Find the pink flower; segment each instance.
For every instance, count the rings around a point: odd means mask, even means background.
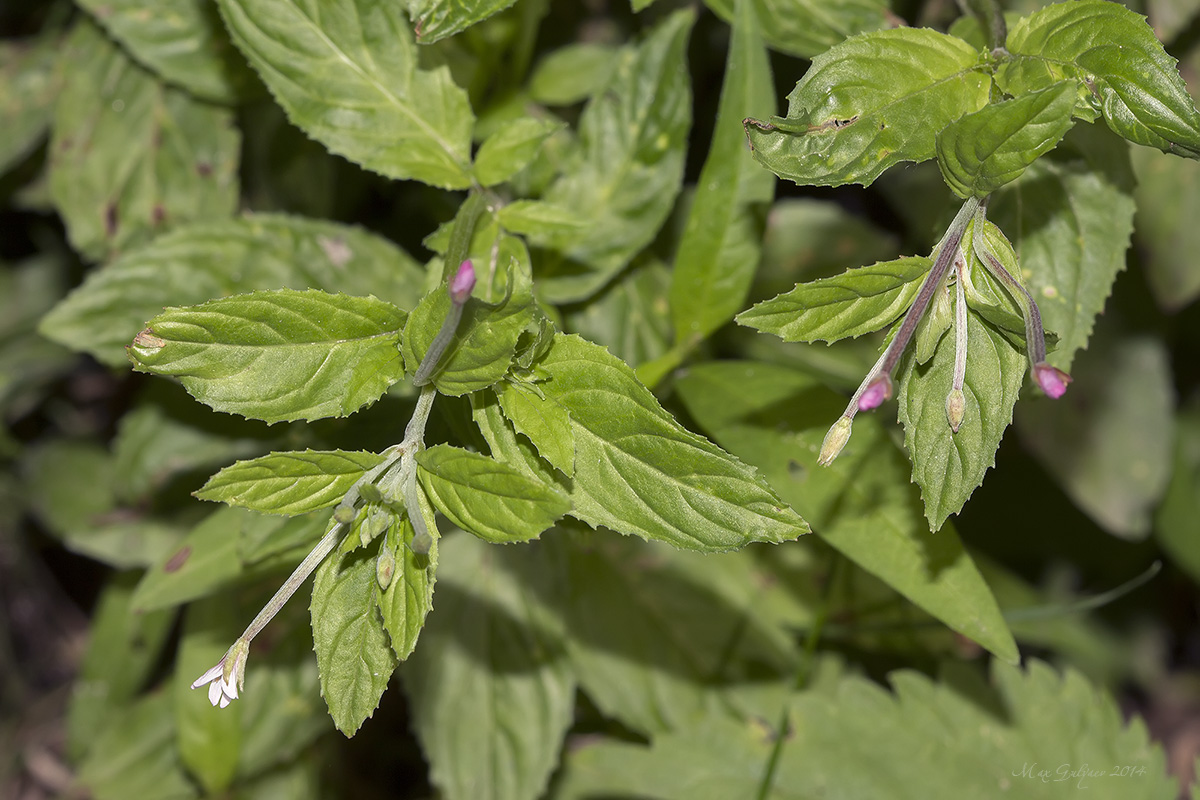
[[[892,383],[889,375],[883,374],[871,381],[863,391],[858,400],[858,410],[863,411],[868,411],[878,407],[892,396]]]
[[[450,296],[453,303],[460,305],[464,304],[471,294],[476,282],[476,277],[471,260],[464,260],[451,280],[449,287]]]
[[[1072,382],[1072,377],[1067,373],[1041,360],[1033,366],[1033,377],[1045,394],[1052,398],[1060,398],[1065,392],[1068,384]]]

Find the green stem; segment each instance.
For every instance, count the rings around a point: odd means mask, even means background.
[[[830,565],[828,579],[824,587],[820,603],[812,625],[809,629],[801,662],[797,668],[792,689],[793,695],[802,691],[807,687],[812,675],[818,645],[825,625],[828,619],[832,602],[833,591],[836,585],[842,560],[835,550],[830,555]],[[791,696],[782,707],[772,750],[767,762],[757,795],[757,800],[766,800],[770,797],[775,775],[790,725]]]

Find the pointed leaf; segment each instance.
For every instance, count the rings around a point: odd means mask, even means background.
[[[1133,192],[1134,182],[1126,145],[1102,128],[1077,125],[1059,147],[1034,163],[1019,179],[999,190],[991,199],[987,217],[1012,237],[1025,285],[1039,305],[1044,327],[1060,336],[1057,349],[1046,359],[1054,366],[1069,371],[1076,351],[1086,345],[1096,317],[1102,310],[1118,272],[1124,268],[1134,212]]]
[[[821,387],[815,379],[794,369],[753,362],[715,362],[693,367],[676,384],[687,409],[700,424],[726,446],[760,468],[778,491],[813,521],[816,532],[833,547],[954,630],[978,642],[1000,658],[1015,663],[1018,656],[1016,645],[992,594],[950,523],[933,535],[922,518],[921,504],[909,482],[910,463],[895,447],[877,418],[860,414],[845,450],[829,468],[816,463],[827,428],[843,410],[846,400]]]
[[[276,452],[259,458],[237,462],[213,475],[195,495],[199,499],[225,503],[264,513],[290,516],[306,513],[337,504],[356,481],[368,470],[383,462],[384,456],[376,453],[359,451],[318,451],[306,450],[302,452]]]
[[[775,178],[758,166],[746,150],[741,120],[774,107],[772,74],[751,0],[740,0],[727,61],[713,141],[703,169],[675,259],[671,288],[671,313],[676,342],[692,342],[702,339],[727,322],[742,308],[759,260],[767,207],[774,193]]]
[[[138,585],[131,602],[137,611],[145,611],[174,606],[206,595],[240,575],[243,569],[239,553],[244,528],[259,525],[263,519],[255,513],[236,508],[222,508],[210,514],[189,533],[187,537],[146,571]]]
[[[240,55],[234,48],[220,20],[216,5],[208,0],[153,0],[152,6],[145,0],[81,0],[80,5],[95,16],[98,22],[137,60],[164,79],[203,99],[224,103],[234,103],[259,91],[257,82]]]
[[[378,592],[374,547],[344,555],[335,552],[316,571],[312,592],[311,611],[314,649],[321,677],[321,691],[337,728],[348,737],[353,735],[374,712],[398,662],[382,625],[376,604]]]
[[[417,453],[418,479],[433,505],[457,526],[487,541],[497,543],[524,541],[538,536],[570,509],[570,502],[556,488],[528,477],[516,469],[486,456],[446,445],[438,445]]]
[[[470,798],[474,800],[521,800],[540,796],[558,760],[575,703],[575,682],[563,652],[561,624],[539,603],[534,589],[554,574],[554,565],[538,560],[531,544],[498,549],[470,536],[454,535],[444,540],[436,611],[430,615],[420,648],[415,651],[402,672],[416,734],[430,763],[430,778],[446,798]]]
[[[408,0],[408,10],[414,21],[414,25],[418,41],[423,44],[430,44],[455,34],[511,6],[517,0]]]
[[[564,106],[583,101],[599,91],[607,84],[619,57],[619,51],[610,45],[597,42],[579,42],[562,46],[548,53],[537,65],[529,79],[530,98],[539,103],[550,106]]]
[[[905,257],[896,260],[848,270],[843,274],[798,285],[791,291],[760,303],[737,316],[737,323],[778,336],[788,342],[836,341],[877,331],[899,318],[913,302],[923,279],[933,265],[927,257]]]
[[[1015,99],[991,104],[979,111],[965,115],[937,134],[937,153],[939,166],[948,185],[961,197],[983,197],[1019,177],[1031,163],[1055,147],[1074,123],[1072,116],[1076,95],[1075,84],[1064,81],[1043,90],[1027,94]]]
[[[379,3],[372,0],[218,0],[218,4],[231,35],[294,124],[338,154],[390,178],[415,179],[443,188],[467,188],[470,184],[470,140],[474,120],[466,93],[454,84],[447,67],[419,70],[412,32],[397,3]]]
[[[562,251],[566,260],[538,275],[539,296],[557,304],[590,297],[630,262],[634,255],[652,241],[673,207],[683,174],[686,141],[691,121],[691,94],[687,70],[683,68],[688,38],[695,17],[692,11],[680,11],[664,19],[639,46],[623,51],[608,87],[589,102],[578,125],[582,155],[576,167],[551,186],[544,199],[565,207],[591,222],[584,231],[551,235],[538,242]]]
[[[398,523],[392,525],[387,532],[383,546],[393,553],[395,560],[395,570],[389,584],[378,596],[377,602],[384,628],[388,634],[393,652],[401,660],[407,659],[413,651],[432,605],[434,587],[439,556],[439,537],[435,537],[428,554],[418,554],[412,550],[414,531],[407,515]]]
[[[997,84],[1008,94],[1019,95],[1047,87],[1065,78],[1073,80],[1077,88],[1076,116],[1089,121],[1102,114],[1111,129],[1129,141],[1195,159],[1200,157],[1200,117],[1173,58],[1168,55],[1144,17],[1119,4],[1100,0],[1078,0],[1050,5],[1020,20],[1009,31],[1006,46],[1009,57],[1003,60],[996,74]]]
[[[648,747],[606,739],[590,742],[571,752],[558,797],[568,799],[644,796],[673,800],[708,800],[760,796],[789,800],[817,797],[861,798],[870,797],[937,798],[1017,796],[1031,800],[1050,800],[1078,793],[1102,800],[1126,800],[1133,797],[1165,800],[1179,796],[1175,780],[1167,774],[1166,753],[1150,737],[1140,717],[1125,723],[1116,699],[1072,669],[1060,674],[1040,660],[1031,660],[1023,670],[993,660],[990,685],[964,669],[948,669],[938,682],[910,669],[889,674],[892,692],[859,675],[841,676],[820,691],[806,691],[793,697],[787,738],[777,759],[773,752],[778,734],[757,721],[711,712],[672,734],[655,738]],[[946,757],[937,770],[928,768],[933,750]],[[764,786],[768,762],[773,766],[774,783]]]
[[[575,475],[568,483],[573,516],[591,525],[662,541],[684,549],[715,551],[734,549],[753,541],[782,542],[810,531],[806,523],[774,494],[757,472],[703,438],[683,429],[636,379],[629,367],[600,347],[573,336],[558,335],[540,366],[551,378],[539,386],[547,397],[561,404],[571,416],[576,448]]]
[[[514,428],[532,443],[541,457],[570,478],[574,472],[575,451],[574,436],[569,414],[562,405],[545,397],[535,385],[531,387],[525,384],[504,382],[496,386],[496,395],[505,417],[512,422]]]
[[[65,220],[72,245],[89,259],[97,259],[145,240],[164,229],[188,221],[232,216],[236,206],[239,139],[230,112],[197,101],[181,90],[166,87],[133,62],[92,23],[81,21],[63,46],[63,86],[57,100],[49,153],[49,189],[55,205]]]
[[[485,187],[504,182],[529,164],[548,137],[565,127],[564,123],[555,120],[524,117],[503,125],[494,132],[480,145],[475,162],[475,175]]]
[[[1027,371],[1027,357],[1006,338],[971,311],[967,314],[968,343],[964,387],[966,402],[965,418],[956,434],[947,420],[946,398],[952,387],[955,357],[955,336],[943,336],[929,364],[918,365],[915,358],[906,357],[898,376],[899,417],[905,428],[905,444],[913,464],[912,479],[920,486],[931,530],[937,531],[951,514],[957,514],[993,465],[996,450],[1012,418],[1012,412]]]
[[[191,307],[169,309],[151,320],[128,351],[138,371],[180,377],[189,393],[212,408],[270,422],[348,415],[379,398],[387,387],[404,376],[397,345],[406,314],[379,299],[327,294],[319,291],[278,290],[234,296]]]
[[[125,347],[147,320],[165,307],[197,304],[219,297],[256,290],[312,288],[357,295],[374,294],[407,310],[415,306],[423,293],[424,272],[413,259],[390,242],[359,228],[322,221],[278,215],[253,214],[230,220],[191,223],[163,235],[88,274],[85,282],[50,312],[38,328],[44,336],[78,350],[86,351],[109,365],[126,365]]]
[[[772,171],[801,185],[871,184],[885,169],[901,161],[924,161],[935,156],[935,134],[963,114],[978,110],[987,104],[991,81],[981,65],[981,54],[962,40],[929,29],[899,28],[851,37],[813,60],[811,67],[789,96],[787,118],[773,118],[768,122],[746,120],[746,130],[757,160]]]

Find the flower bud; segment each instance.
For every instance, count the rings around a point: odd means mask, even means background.
[[[333,516],[335,521],[341,524],[349,524],[355,520],[357,512],[352,504],[339,504],[335,510]]]
[[[382,510],[378,510],[371,513],[359,526],[359,533],[360,543],[365,546],[367,544],[386,530],[391,522],[391,515]]]
[[[389,588],[394,577],[396,562],[396,558],[394,553],[391,548],[385,546],[381,550],[377,558],[376,567],[376,575],[378,584],[381,590],[385,591]]]
[[[961,388],[955,388],[948,395],[946,401],[946,411],[950,427],[954,433],[957,433],[961,425],[965,415],[965,395]]]
[[[868,411],[878,407],[892,396],[892,383],[890,377],[886,374],[881,374],[871,381],[861,394],[858,401],[858,411]]]
[[[367,482],[363,482],[359,488],[360,496],[368,502],[374,503],[378,503],[382,502],[383,498],[382,492],[376,484]]]
[[[844,415],[829,430],[823,442],[817,463],[823,466],[829,466],[835,460],[849,440],[852,430],[852,421],[850,417]]]
[[[464,260],[451,280],[449,289],[452,302],[457,305],[463,305],[471,295],[476,282],[476,277],[471,260]]]
[[[1042,361],[1033,366],[1033,377],[1045,394],[1054,399],[1060,398],[1065,392],[1068,384],[1073,380],[1069,374]]]
[[[433,543],[433,537],[429,532],[425,530],[415,533],[410,547],[414,553],[421,555],[427,555],[431,550]]]

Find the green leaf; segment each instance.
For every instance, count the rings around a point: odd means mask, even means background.
[[[431,503],[455,525],[487,541],[497,543],[523,541],[537,537],[571,508],[569,500],[554,487],[530,478],[515,468],[481,454],[445,445],[436,445],[417,454],[418,478]]]
[[[261,525],[263,518],[252,512],[234,508],[222,508],[210,514],[189,533],[187,537],[146,572],[139,583],[132,599],[133,605],[139,612],[175,606],[208,594],[217,587],[227,584],[242,573],[242,564],[239,552],[244,529]]]
[[[856,419],[854,433],[842,454],[828,467],[818,466],[817,459],[826,430],[844,409],[845,399],[821,387],[815,379],[794,369],[755,362],[715,362],[692,367],[675,384],[690,414],[721,443],[758,467],[781,495],[811,520],[818,535],[840,552],[955,631],[975,640],[1000,658],[1015,663],[1019,653],[996,602],[950,523],[933,535],[924,523],[921,504],[909,482],[910,464],[894,446],[878,418],[861,415]]]
[[[483,186],[490,186],[504,182],[531,162],[547,138],[565,127],[564,123],[551,119],[542,119],[531,117],[524,117],[509,122],[500,127],[481,144],[475,158],[475,175]]]
[[[773,107],[773,83],[770,66],[750,0],[741,0],[730,46],[713,140],[698,185],[675,259],[671,288],[671,314],[676,342],[696,342],[730,320],[743,305],[759,260],[766,211],[774,192],[775,180],[758,166],[746,150],[741,121],[750,114]]]
[[[1156,514],[1154,528],[1157,540],[1172,557],[1172,561],[1196,581],[1200,581],[1200,537],[1195,537],[1195,521],[1200,518],[1200,414],[1192,409],[1180,414],[1175,425],[1175,449],[1171,477],[1161,504]]]
[[[570,540],[546,537],[539,543],[561,553],[564,590],[552,600],[567,621],[569,656],[582,688],[604,714],[647,736],[690,726],[696,715],[708,707],[736,702],[736,691],[775,680],[786,681],[796,667],[789,634],[780,629],[773,635],[766,627],[761,608],[762,586],[772,578],[747,572],[747,567],[775,555],[757,547],[720,555],[688,553],[637,540],[592,534]],[[763,583],[742,583],[740,598],[732,582],[758,577]]]
[[[407,10],[413,20],[417,40],[422,44],[431,44],[460,32],[513,5],[516,0],[407,0]]]
[[[502,206],[497,213],[497,218],[501,226],[508,231],[529,236],[534,238],[558,236],[570,233],[579,233],[589,224],[587,220],[567,207],[545,202],[532,200],[519,200]]]
[[[542,104],[552,106],[570,105],[584,100],[602,90],[609,81],[619,59],[619,51],[610,45],[594,42],[579,42],[565,45],[550,52],[538,63],[530,79],[529,88],[531,99]]]
[[[590,223],[584,231],[565,232],[536,242],[559,250],[566,260],[550,265],[538,275],[539,296],[554,304],[586,299],[602,287],[654,238],[671,211],[683,174],[686,141],[691,121],[691,95],[687,70],[683,68],[688,38],[695,16],[691,11],[679,11],[664,19],[639,46],[623,50],[608,86],[587,104],[578,126],[582,153],[577,164],[550,187],[544,200],[567,208]]]
[[[48,37],[44,40],[36,42],[21,42],[9,40],[0,43],[0,126],[6,132],[0,140],[0,175],[28,155],[43,137],[48,126],[61,80],[55,69],[55,63],[61,43],[57,38]]]
[[[1129,141],[1195,159],[1200,157],[1200,116],[1177,69],[1175,59],[1168,56],[1144,17],[1120,5],[1102,0],[1081,0],[1051,5],[1024,18],[1010,29],[1006,45],[1009,56],[1001,62],[996,74],[997,85],[1008,94],[1019,95],[1042,89],[1064,79],[1072,79],[1077,88],[1076,117],[1090,121],[1101,115],[1112,130]]]
[[[387,177],[419,180],[438,187],[461,189],[471,185],[470,147],[473,116],[466,92],[455,85],[447,67],[418,70],[416,44],[398,3],[381,4],[372,0],[217,0],[231,36],[293,122],[332,151]]]
[[[80,4],[137,60],[166,80],[201,98],[222,103],[232,103],[255,95],[257,88],[257,81],[233,46],[220,20],[216,5],[208,0],[155,0],[151,6],[144,0],[81,0]]]
[[[949,125],[937,134],[937,154],[939,166],[948,185],[960,197],[983,197],[1019,177],[1031,163],[1055,147],[1074,123],[1072,116],[1076,94],[1073,82],[1062,81],[1046,89],[1023,95],[1015,99],[991,104],[976,112],[965,115]]]
[[[236,208],[239,137],[230,112],[198,101],[179,89],[165,87],[128,58],[93,25],[82,21],[63,45],[64,82],[56,104],[49,153],[49,188],[56,207],[64,219],[72,245],[88,259],[98,259],[141,242],[166,228],[193,220],[230,217]]]
[[[931,531],[937,531],[951,514],[957,514],[993,465],[995,453],[1009,423],[1028,366],[1025,355],[971,310],[967,315],[968,346],[963,390],[966,400],[966,414],[957,434],[950,429],[945,400],[951,389],[955,358],[955,336],[943,336],[930,362],[920,366],[912,356],[906,358],[898,376],[899,418],[905,428],[905,444],[913,463],[912,479],[920,486]]]
[[[312,592],[311,610],[313,639],[321,681],[321,691],[337,728],[348,737],[353,736],[365,720],[373,714],[398,662],[382,625],[377,606],[378,588],[374,548],[342,555],[336,553],[326,559],[316,572]]]
[[[243,731],[244,707],[238,702],[225,709],[215,709],[207,698],[207,686],[192,690],[191,684],[207,670],[220,661],[245,624],[245,610],[239,598],[231,593],[218,593],[189,605],[185,613],[171,686],[177,730],[176,740],[182,762],[209,795],[222,793],[229,788],[237,772]]]
[[[505,417],[511,422],[516,431],[528,438],[540,456],[568,477],[574,475],[575,449],[574,436],[569,414],[562,405],[545,397],[535,384],[503,382],[495,386],[497,399]]]
[[[1150,533],[1152,514],[1170,481],[1174,438],[1174,385],[1167,351],[1157,339],[1132,336],[1116,343],[1101,337],[1080,358],[1073,372],[1075,380],[1063,398],[1029,405],[1018,417],[1018,430],[1025,445],[1084,513],[1110,533],[1128,539],[1142,539]]]
[[[1019,258],[1023,281],[1041,309],[1044,327],[1059,334],[1058,349],[1047,358],[1049,363],[1069,372],[1075,352],[1086,345],[1096,316],[1101,312],[1118,272],[1124,268],[1134,210],[1133,193],[1134,180],[1125,143],[1096,126],[1076,126],[1058,148],[1037,161],[1017,180],[992,195],[987,217],[1011,236]]]
[[[413,651],[432,605],[435,578],[439,557],[439,537],[435,536],[433,544],[428,554],[419,554],[412,551],[413,527],[408,516],[389,528],[383,545],[395,556],[395,571],[389,584],[377,598],[377,604],[394,653],[401,660],[407,659]]]
[[[337,504],[356,481],[368,470],[380,464],[385,459],[381,454],[361,451],[318,451],[306,450],[302,452],[277,452],[247,461],[239,461],[214,474],[195,495],[199,499],[225,503],[264,513],[290,516],[306,513]]]
[[[148,497],[180,475],[195,470],[225,463],[234,458],[258,454],[267,448],[261,440],[249,437],[237,438],[178,419],[164,404],[147,401],[121,418],[113,448],[116,489],[122,499],[131,503]],[[180,391],[177,395],[194,411],[194,403]]]
[[[564,313],[563,324],[568,331],[595,342],[604,342],[611,352],[631,366],[640,367],[666,353],[670,345],[671,328],[668,298],[670,290],[671,271],[657,259],[647,259],[622,275],[588,303],[574,306]]]
[[[108,720],[120,713],[122,706],[132,701],[159,661],[161,649],[171,631],[174,616],[166,611],[135,613],[131,600],[139,576],[134,571],[115,574],[100,593],[91,621],[86,649],[73,685],[66,723],[68,753],[77,761],[96,743],[95,733]]]
[[[175,744],[174,716],[171,709],[172,697],[168,692],[150,693],[124,709],[104,726],[93,732],[94,746],[86,759],[79,765],[75,778],[95,800],[126,800],[133,797],[163,800],[187,800],[200,796],[194,785],[184,773]]]
[[[1131,153],[1137,179],[1135,232],[1140,263],[1159,307],[1167,313],[1178,311],[1200,297],[1200,273],[1194,258],[1180,258],[1181,253],[1200,253],[1200,227],[1194,223],[1200,216],[1200,164],[1176,161],[1151,150],[1136,148]]]
[[[381,300],[315,291],[280,290],[233,296],[190,307],[169,309],[151,320],[127,351],[139,371],[180,377],[189,393],[214,409],[272,422],[348,415],[379,398],[388,386],[404,377],[397,345],[406,314]]]
[[[839,0],[835,3],[822,2],[822,0],[753,0],[753,6],[765,38],[772,48],[797,57],[809,59],[825,51],[854,34],[885,28],[890,25],[888,3],[884,0]],[[733,24],[736,18],[736,0],[705,0],[705,4],[724,20]]]
[[[539,386],[547,397],[565,407],[573,426],[576,456],[574,477],[566,483],[574,507],[570,514],[594,527],[602,525],[616,531],[665,542],[684,549],[711,551],[731,550],[754,541],[782,542],[808,532],[808,525],[773,492],[757,472],[703,438],[683,429],[636,379],[629,367],[600,347],[573,336],[558,335],[539,367],[551,377]]]
[[[899,28],[851,37],[813,60],[811,67],[789,96],[787,118],[773,117],[770,122],[746,120],[746,131],[757,160],[778,175],[802,185],[870,184],[890,166],[903,161],[926,161],[935,155],[935,134],[963,114],[979,110],[988,102],[991,80],[982,67],[981,54],[962,40],[926,28]]]
[[[1174,779],[1168,776],[1164,749],[1151,739],[1141,718],[1124,723],[1116,699],[1072,669],[1060,674],[1040,660],[1031,660],[1024,670],[993,660],[990,685],[964,667],[947,668],[938,682],[910,669],[890,673],[891,692],[866,677],[845,674],[825,687],[793,696],[786,739],[777,763],[771,755],[780,732],[764,728],[764,723],[713,712],[669,735],[655,738],[649,746],[600,739],[571,752],[559,796],[567,800],[603,797],[651,796],[665,800],[716,800],[759,795],[769,761],[775,765],[774,781],[761,796],[790,800],[821,796],[849,798],[896,796],[929,798],[994,797],[1006,792],[1031,800],[1049,800],[1078,792],[1102,800],[1126,800],[1131,797],[1166,799],[1179,795]],[[938,750],[938,769],[929,769],[931,749]]]
[[[506,296],[492,305],[475,297],[468,299],[452,343],[443,356],[431,382],[441,394],[457,396],[488,387],[501,379],[508,372],[522,332],[535,321],[527,252],[521,258],[511,257]],[[402,339],[403,358],[410,372],[415,372],[437,335],[450,308],[450,300],[446,286],[438,284],[417,306],[409,317]]]
[[[912,303],[918,292],[922,280],[933,265],[928,257],[912,256],[848,270],[843,274],[798,285],[791,291],[760,303],[736,316],[737,323],[779,336],[787,342],[835,341],[877,331],[899,318]]]
[[[401,671],[415,731],[430,766],[430,779],[445,797],[478,800],[519,800],[540,796],[559,759],[565,733],[572,721],[576,684],[563,652],[561,624],[538,602],[537,589],[555,574],[555,565],[544,561],[532,544],[499,549],[466,535],[452,535],[443,541],[437,609],[429,616],[421,645]]]
[[[295,217],[252,214],[237,219],[187,224],[91,272],[82,284],[45,317],[38,330],[47,338],[86,352],[113,366],[126,364],[125,347],[147,320],[167,306],[199,304],[211,299],[256,290],[312,288],[355,295],[374,294],[405,309],[413,308],[423,294],[424,272],[411,257],[388,241],[357,227]]]

